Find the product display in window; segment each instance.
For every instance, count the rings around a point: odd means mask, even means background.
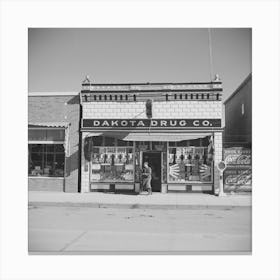
[[[190,181],[197,182],[211,182],[212,176],[210,171],[212,167],[212,160],[209,160],[209,157],[207,157],[207,147],[173,147],[169,149],[168,159],[169,163],[169,182],[177,182],[182,183]]]
[[[29,152],[29,167],[28,174],[29,176],[56,177],[64,177],[64,165],[65,157],[64,148],[62,144],[28,144]]]
[[[134,181],[133,148],[125,147],[94,147],[93,150],[91,166],[91,180],[97,182],[117,182]]]

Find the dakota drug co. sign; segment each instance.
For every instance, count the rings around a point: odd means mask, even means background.
[[[158,128],[156,129],[163,128],[177,129],[180,128],[214,128],[221,127],[221,119],[151,119],[153,120],[147,119],[83,119],[82,124],[83,128],[91,128],[106,129],[110,128],[123,129],[137,129]]]

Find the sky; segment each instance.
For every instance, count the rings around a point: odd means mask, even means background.
[[[87,74],[92,83],[121,83],[186,82],[211,82],[208,28],[138,28],[67,28],[30,28],[28,32],[28,92],[80,92],[81,84]],[[252,40],[251,28],[211,28],[212,64],[212,73],[220,76],[224,88],[223,100],[227,99],[251,72]]]

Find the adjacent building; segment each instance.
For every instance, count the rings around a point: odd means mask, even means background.
[[[80,99],[78,93],[56,93],[40,92],[38,93],[29,93],[28,102],[28,180],[29,190],[62,191],[69,192],[78,192],[79,180],[80,159],[79,138],[80,116]]]
[[[224,188],[225,192],[252,192],[252,114],[252,74],[249,74],[241,84],[224,103],[225,109],[225,123],[223,156],[227,166],[226,170],[224,172]]]
[[[141,181],[141,172],[143,164],[146,160],[152,168],[152,188],[154,192],[198,192],[219,193],[219,173],[216,166],[222,159],[222,131],[222,84],[217,76],[215,81],[209,82],[175,83],[140,83],[118,84],[99,84],[93,83],[87,78],[82,85],[82,89],[79,94],[59,93],[33,93],[29,94],[29,189],[52,190],[71,192],[86,192],[99,191],[122,192],[139,192]]]
[[[224,147],[239,146],[244,147],[251,148],[252,140],[252,74],[249,74],[236,90],[230,95],[224,103],[225,109],[225,120],[224,143]]]

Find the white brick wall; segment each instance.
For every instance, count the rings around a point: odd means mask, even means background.
[[[91,191],[90,190],[89,179],[89,163],[85,160],[84,153],[84,141],[85,137],[88,133],[87,132],[83,132],[82,135],[82,143],[81,148],[82,146],[82,150],[81,157],[82,155],[81,162],[81,191],[82,193]],[[85,170],[86,164],[87,166],[87,173]]]
[[[222,101],[217,101],[164,101],[160,102],[153,102],[153,119],[173,119],[202,118],[222,118]],[[83,104],[83,118],[102,119],[108,119],[112,118],[119,119],[126,119],[135,118],[142,119],[146,118],[145,107],[145,102],[89,102]],[[222,160],[222,132],[215,132],[214,135],[215,162],[214,173],[214,190],[217,195],[219,192],[219,172],[216,165]],[[82,149],[81,192],[90,192],[89,181],[89,167],[87,173],[85,170],[85,164],[89,164],[84,160],[83,149],[84,141],[86,133],[82,133]]]
[[[222,133],[220,132],[215,132],[214,135],[214,144],[215,158],[214,175],[214,188],[215,194],[218,194],[219,192],[219,178],[220,174],[218,169],[217,167],[218,163],[222,160]]]
[[[153,102],[153,118],[157,119],[166,118],[222,118],[222,102],[220,101],[174,101],[163,101],[161,102]],[[92,118],[96,119],[117,118],[123,119],[136,118],[136,117],[140,119],[146,118],[145,109],[145,102],[89,102],[83,104],[83,118]]]

